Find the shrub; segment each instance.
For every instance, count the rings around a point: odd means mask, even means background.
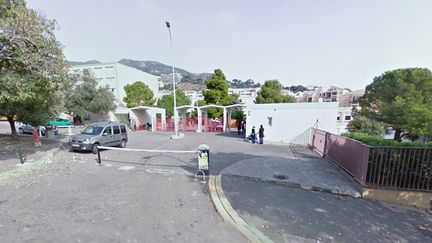
[[[354,132],[350,132],[352,133],[345,133],[341,134],[341,135],[361,142],[368,145],[373,146],[386,146],[407,147],[432,147],[432,143],[428,143],[406,142],[398,142],[394,140],[389,140],[377,137],[362,133]]]

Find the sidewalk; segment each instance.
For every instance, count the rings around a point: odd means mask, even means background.
[[[292,187],[296,187],[308,190],[321,191],[350,196],[355,197],[360,197],[361,193],[356,182],[352,181],[346,173],[332,164],[327,160],[320,157],[307,148],[298,146],[292,146],[288,149],[289,153],[283,157],[260,157],[240,161],[229,166],[222,170],[221,176],[233,176],[278,184]]]

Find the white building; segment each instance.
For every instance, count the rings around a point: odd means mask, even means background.
[[[115,96],[117,102],[117,106],[116,110],[107,114],[93,114],[89,117],[91,122],[102,121],[119,121],[127,124],[130,119],[134,119],[140,129],[145,124],[152,124],[152,129],[156,129],[156,115],[157,113],[165,115],[164,109],[150,108],[151,107],[126,108],[123,99],[126,95],[124,88],[127,84],[131,84],[137,81],[143,81],[153,92],[155,97],[159,97],[159,85],[158,76],[153,75],[134,68],[132,68],[122,64],[113,62],[113,63],[86,64],[82,65],[75,65],[70,68],[69,72],[72,74],[81,74],[87,69],[95,78],[100,86],[108,86]]]
[[[131,84],[137,81],[141,81],[145,83],[154,92],[154,97],[158,97],[159,89],[159,83],[158,78],[160,77],[145,72],[119,63],[114,62],[112,63],[88,64],[71,66],[70,71],[71,74],[81,74],[86,69],[94,76],[99,83],[99,85],[105,86],[106,84],[111,89],[120,105],[121,105],[126,94],[123,87],[128,84]]]
[[[257,134],[260,126],[263,125],[265,137],[264,139],[265,143],[272,143],[281,144],[293,142],[297,138],[309,130],[308,129],[314,126],[332,133],[336,133],[337,129],[335,119],[338,113],[338,102],[323,102],[319,103],[291,103],[269,104],[256,104],[247,106],[245,113],[246,115],[246,135],[250,134],[253,126],[255,126]]]
[[[191,105],[194,105],[197,101],[202,100],[204,100],[204,95],[203,97],[202,91],[192,90],[188,91],[184,91],[186,96],[191,100]]]
[[[249,104],[254,104],[255,99],[260,88],[229,88],[228,90],[228,94],[231,95],[237,95],[239,96],[238,99],[240,103]]]

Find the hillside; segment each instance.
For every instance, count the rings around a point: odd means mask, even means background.
[[[68,61],[69,64],[73,66],[76,65],[94,64],[97,64],[102,63],[97,60],[91,60],[89,61],[82,62],[78,61]]]
[[[171,74],[172,72],[172,66],[167,65],[156,61],[140,61],[128,59],[122,59],[118,62],[120,63],[127,66],[132,67],[151,74],[159,76],[162,74]],[[188,74],[191,75],[193,74],[191,73],[186,70],[179,68],[175,68],[175,72],[184,75]]]
[[[143,61],[128,59],[121,59],[118,63],[158,76],[160,76],[159,80],[165,84],[165,85],[170,86],[172,81],[172,66],[168,65],[155,61]],[[181,68],[176,67],[175,70],[176,74],[181,74],[182,78],[178,84],[182,89],[187,90],[200,90],[205,88],[205,81],[211,78],[212,73],[193,73]],[[228,82],[230,87],[235,88],[244,88],[259,87],[261,84],[255,84],[253,80],[242,81],[235,79]],[[75,61],[68,61],[70,65],[76,65],[95,64],[102,63],[96,60],[91,60],[83,62]]]

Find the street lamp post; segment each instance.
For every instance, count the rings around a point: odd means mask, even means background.
[[[170,29],[170,24],[167,20],[166,22],[166,27],[168,28],[170,39],[171,50],[172,66],[172,71],[173,87],[173,91],[174,107],[173,112],[174,110],[174,128],[175,136],[177,137],[179,136],[178,131],[178,116],[176,108],[176,89],[175,78],[174,59],[174,54],[172,41],[172,37]]]

